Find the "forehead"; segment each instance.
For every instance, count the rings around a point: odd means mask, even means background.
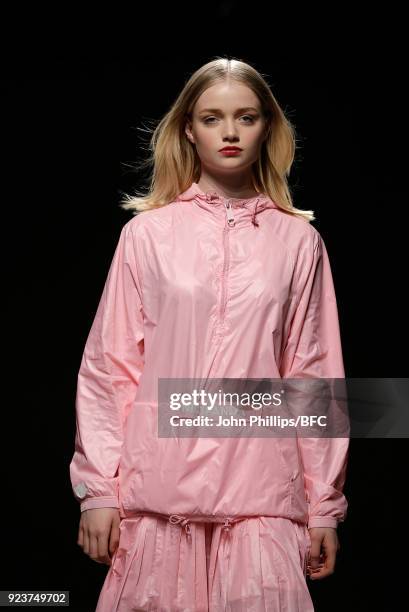
[[[240,109],[245,109],[252,107],[259,111],[260,103],[256,94],[246,85],[238,83],[231,82],[229,83],[220,83],[213,85],[205,90],[198,99],[195,106],[196,111],[199,112],[205,109],[219,109],[223,111],[234,111]]]

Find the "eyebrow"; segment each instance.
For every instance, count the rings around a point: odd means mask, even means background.
[[[203,110],[199,111],[199,114],[206,112],[211,112],[213,113],[222,112],[221,109],[212,108],[214,109],[212,109],[208,108],[206,109],[201,109]],[[245,107],[237,109],[237,112],[241,112],[251,110],[258,112],[260,111],[254,107],[249,106],[250,107]]]

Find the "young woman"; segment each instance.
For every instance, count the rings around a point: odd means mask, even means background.
[[[287,181],[295,150],[295,133],[261,74],[246,62],[217,58],[194,72],[168,113],[156,127],[151,141],[153,173],[149,194],[127,195],[121,206],[136,213],[123,227],[81,362],[76,399],[77,433],[70,473],[74,494],[81,504],[78,543],[93,560],[110,565],[98,602],[97,612],[129,612],[133,610],[206,611],[236,610],[313,611],[306,578],[320,579],[333,573],[338,548],[337,525],[346,518],[347,502],[343,494],[349,437],[159,437],[158,432],[158,379],[239,379],[344,378],[344,371],[335,294],[326,247],[318,231],[310,224],[314,214],[294,207]]]

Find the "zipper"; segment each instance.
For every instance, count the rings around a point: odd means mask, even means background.
[[[226,276],[229,264],[229,246],[228,242],[229,240],[228,235],[229,231],[229,227],[234,227],[235,221],[232,211],[231,202],[229,199],[225,205],[227,217],[227,222],[224,229],[223,243],[224,251],[224,264],[222,278],[222,290],[220,312],[220,322],[224,321],[223,320],[226,307],[227,297],[227,287]]]
[[[224,204],[226,211],[226,222],[223,231],[223,247],[224,261],[221,278],[221,293],[219,315],[219,319],[216,323],[215,330],[216,331],[220,323],[223,322],[227,301],[227,286],[226,277],[230,259],[229,256],[229,243],[228,245],[229,237],[229,227],[233,227],[235,224],[235,220],[232,211],[231,203],[228,199]],[[218,351],[216,350],[209,370],[208,377],[211,375],[217,357]]]
[[[235,225],[235,221],[234,216],[232,211],[232,207],[231,202],[229,199],[226,204],[225,202],[226,213],[227,215],[227,221],[229,226],[233,226]]]

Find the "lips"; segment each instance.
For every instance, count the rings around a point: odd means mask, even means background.
[[[227,147],[220,149],[220,151],[241,151],[242,149],[238,147]]]

